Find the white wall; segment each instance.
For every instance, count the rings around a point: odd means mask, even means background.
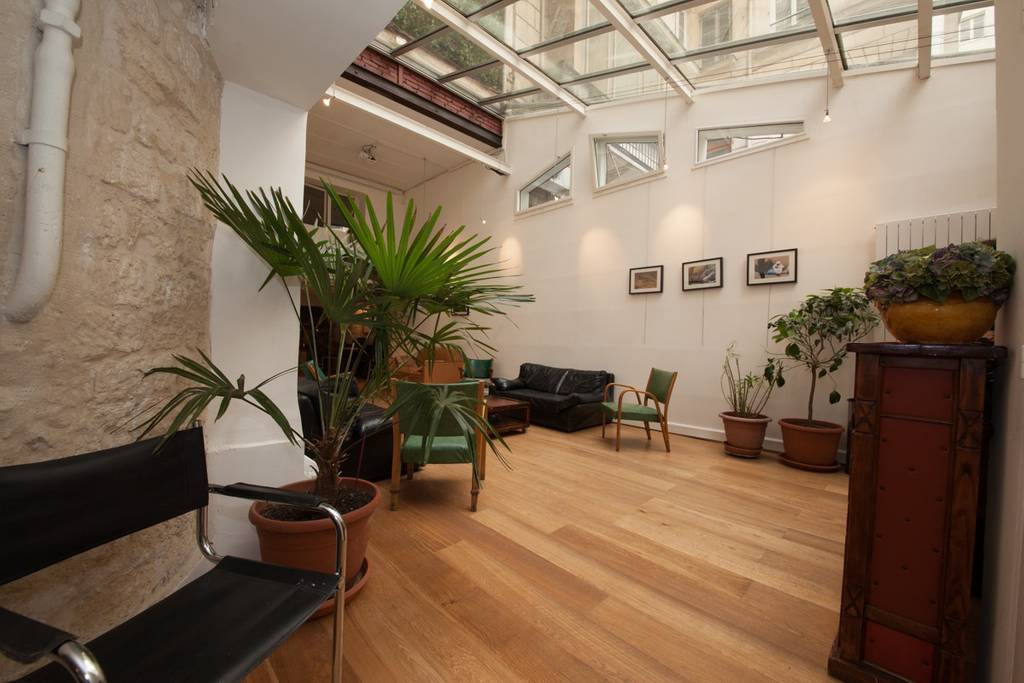
[[[504,179],[474,164],[429,183],[427,203],[444,205],[443,218],[490,234],[538,301],[512,314],[515,325],[503,322],[492,337],[497,348],[496,375],[514,376],[521,361],[613,371],[618,381],[642,385],[652,365],[680,371],[670,413],[673,431],[718,439],[721,433],[719,378],[724,349],[734,339],[751,364],[763,358],[769,317],[788,311],[806,294],[837,285],[858,286],[873,255],[873,225],[880,221],[987,207],[995,203],[994,65],[989,61],[935,69],[931,80],[921,83],[912,69],[853,77],[832,99],[832,123],[823,125],[824,88],[822,79],[795,81],[700,95],[689,108],[679,99],[649,101],[590,110],[585,118],[570,114],[507,121],[506,148],[514,173]],[[669,170],[666,178],[593,198],[590,133],[660,130],[666,121]],[[810,139],[694,171],[695,128],[705,126],[804,119]],[[531,217],[513,219],[514,191],[572,147],[576,148],[573,204]],[[788,246],[799,248],[798,284],[746,287],[745,254]],[[681,262],[723,256],[725,287],[700,293],[681,293]],[[793,373],[787,386],[772,398],[768,411],[774,418],[805,416],[807,377]],[[665,292],[656,295],[628,296],[628,267],[665,265]],[[846,403],[828,407],[828,385],[818,395],[815,416],[846,424]],[[841,372],[841,390],[847,397],[852,384],[852,366]],[[779,436],[774,424],[768,436]]]
[[[1024,341],[1024,298],[1021,294],[1021,265],[1024,261],[1024,160],[1024,131],[1020,128],[1024,117],[1024,90],[1021,86],[1021,69],[1024,63],[1024,19],[1020,0],[996,0],[997,63],[996,67],[997,155],[998,188],[996,217],[1001,227],[998,246],[1015,256],[1019,264],[1015,291],[1003,309],[997,331],[998,340],[1009,347],[1009,356],[1002,370],[1003,388],[1001,399],[1002,417],[996,434],[989,477],[989,519],[985,582],[988,604],[993,606],[986,616],[986,640],[990,643],[987,681],[1024,682],[1024,666],[1019,662],[1024,646],[1024,595],[1021,590],[1022,574],[1022,540],[1024,533],[1024,430],[1020,417],[1024,408],[1024,393],[1021,380],[1021,345]]]
[[[213,360],[232,380],[245,373],[247,387],[297,363],[299,326],[283,283],[275,280],[259,291],[268,271],[266,264],[227,227],[218,224],[214,241],[212,261],[211,344]],[[280,187],[295,206],[301,206],[305,167],[306,111],[226,81],[222,95],[220,172],[241,189]],[[210,482],[218,483],[248,482],[275,486],[304,478],[302,447],[291,446],[271,418],[249,406],[237,403],[216,423],[212,419],[216,412],[209,413],[206,430]],[[256,537],[246,517],[248,502],[214,497],[211,502],[211,537],[219,553],[253,557],[257,555]],[[281,408],[293,426],[301,430],[297,402],[296,373],[281,377],[265,387],[266,394]],[[299,293],[297,285],[291,289],[297,303]]]

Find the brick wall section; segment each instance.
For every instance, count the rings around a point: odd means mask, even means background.
[[[354,64],[370,71],[477,125],[498,135],[502,135],[502,120],[467,99],[463,98],[387,56],[368,48],[357,57]]]

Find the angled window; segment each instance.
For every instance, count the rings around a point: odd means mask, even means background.
[[[622,184],[663,172],[663,139],[661,133],[644,133],[624,135],[606,135],[594,137],[595,184],[598,189],[608,186]]]
[[[517,204],[517,212],[523,212],[572,197],[572,166],[570,153],[560,158],[555,164],[544,171],[519,190]]]
[[[804,134],[804,122],[785,122],[781,123],[699,129],[697,139],[697,163],[718,159],[793,138]]]

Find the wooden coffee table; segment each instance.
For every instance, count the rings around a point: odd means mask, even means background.
[[[487,420],[494,428],[496,432],[503,435],[514,432],[520,432],[525,433],[530,425],[530,404],[524,401],[498,396],[490,396],[487,400]]]

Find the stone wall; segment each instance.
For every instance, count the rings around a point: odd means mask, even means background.
[[[205,39],[207,3],[200,0],[85,0],[79,19],[84,37],[75,50],[76,76],[72,93],[62,263],[52,300],[31,323],[0,323],[0,465],[40,461],[127,442],[133,435],[119,428],[136,409],[167,397],[174,387],[156,380],[142,381],[140,370],[164,363],[171,353],[209,347],[210,256],[214,224],[186,179],[188,168],[217,169],[221,79]],[[120,540],[0,589],[0,603],[85,637],[93,637],[176,587],[197,561],[189,517]],[[42,0],[0,2],[0,246],[0,300],[9,292],[18,267],[11,248],[19,243],[22,228],[26,150],[8,141],[27,125],[33,54],[40,34],[32,28]]]

